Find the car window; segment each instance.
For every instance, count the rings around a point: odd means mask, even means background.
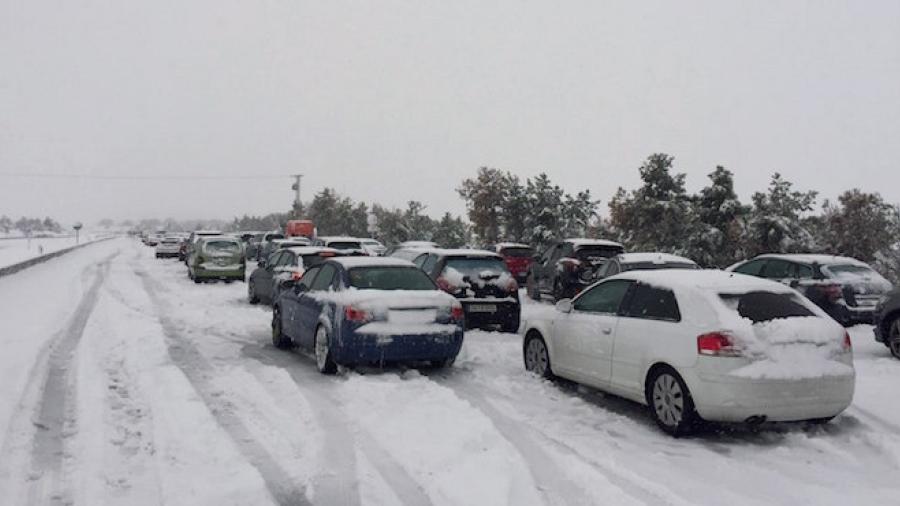
[[[280,267],[289,266],[293,266],[295,257],[293,253],[287,252],[282,252],[277,265]]]
[[[796,317],[810,317],[816,315],[800,301],[797,295],[789,293],[778,293],[762,291],[752,291],[754,292],[731,294],[724,293],[719,296],[727,307],[738,312],[740,316],[749,319],[755,323],[768,321],[776,319]]]
[[[433,269],[438,259],[437,255],[429,255],[422,266],[422,268],[426,273],[430,273]]]
[[[350,269],[348,274],[350,286],[359,289],[394,290],[437,290],[436,284],[420,269],[411,267],[390,267],[358,267]]]
[[[413,262],[416,266],[422,268],[425,262],[428,258],[428,254],[421,254],[414,259]]]
[[[310,288],[312,291],[327,290],[333,286],[333,281],[337,270],[332,264],[327,264],[322,267]]]
[[[629,280],[613,280],[598,284],[583,293],[574,301],[573,306],[575,310],[581,311],[614,314],[618,313],[622,300],[633,282]]]
[[[277,266],[282,254],[281,252],[277,252],[271,255],[270,255],[266,262],[267,266],[272,267],[273,267]]]
[[[623,313],[626,316],[634,318],[674,321],[681,321],[681,316],[676,299],[672,291],[664,288],[659,288],[644,284],[638,282]]]
[[[310,289],[313,281],[320,269],[318,265],[307,270],[298,282],[299,285],[303,285],[308,290]]]
[[[760,276],[762,268],[765,264],[765,260],[752,260],[734,269],[734,271],[739,273],[744,274],[755,276]]]
[[[357,241],[333,241],[328,243],[328,247],[339,250],[362,249],[361,244]]]
[[[605,272],[604,276],[611,276],[619,273],[620,271],[619,267],[618,262],[613,260],[614,261],[610,261],[604,266]]]
[[[484,276],[492,276],[495,278],[504,273],[508,273],[508,269],[504,261],[498,257],[452,257],[447,259],[443,270],[443,274],[450,277],[457,276],[461,277],[468,276],[472,279],[486,278]]]
[[[240,247],[239,243],[230,241],[208,241],[203,245],[204,250],[210,253],[232,254],[240,252]]]
[[[783,279],[791,277],[792,265],[790,262],[779,259],[770,259],[766,264],[765,268],[763,271],[763,277],[771,279]]]
[[[794,268],[792,273],[792,277],[799,279],[807,279],[813,277],[813,272],[812,267],[807,265],[801,264],[793,264]]]

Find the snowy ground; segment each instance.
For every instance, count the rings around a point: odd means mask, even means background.
[[[41,255],[50,253],[76,245],[74,236],[71,237],[32,238],[32,239],[19,238],[5,239],[0,240],[0,268],[28,260]],[[91,239],[90,237],[82,236],[81,243]]]
[[[156,505],[289,504],[520,505],[543,504],[802,505],[897,504],[900,493],[900,407],[896,401],[900,363],[872,340],[870,327],[853,328],[859,382],[854,406],[827,426],[785,425],[753,431],[736,427],[677,441],[659,432],[641,407],[594,391],[545,382],[522,372],[520,336],[470,331],[457,366],[446,372],[403,370],[350,372],[337,377],[320,376],[308,356],[276,350],[270,344],[268,310],[246,304],[244,283],[194,285],[178,262],[153,259],[153,250],[130,238],[96,244],[0,280],[0,502],[11,504]]]

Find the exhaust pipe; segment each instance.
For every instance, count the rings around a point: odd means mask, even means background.
[[[764,415],[754,415],[745,419],[744,423],[751,425],[759,425],[765,422],[768,416]]]

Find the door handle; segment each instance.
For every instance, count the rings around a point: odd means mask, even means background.
[[[601,332],[606,335],[607,335],[611,334],[612,330],[611,328],[603,328],[605,329],[601,329]]]

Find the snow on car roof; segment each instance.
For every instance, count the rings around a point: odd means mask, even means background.
[[[778,258],[803,263],[810,264],[815,263],[823,265],[848,264],[864,266],[868,266],[867,264],[854,258],[834,255],[818,254],[762,254],[756,258]]]
[[[340,264],[345,268],[366,267],[415,267],[415,264],[409,261],[393,257],[380,257],[358,256],[352,257],[335,257],[332,260]]]
[[[326,242],[361,242],[362,239],[354,237],[344,236],[329,236],[325,237],[319,237],[319,240]]]
[[[292,252],[298,255],[307,255],[319,253],[324,252],[328,252],[338,254],[339,250],[331,248],[316,246],[296,246],[284,248],[284,250]]]
[[[498,254],[492,251],[476,249],[452,249],[430,248],[428,249],[423,249],[420,253],[434,253],[443,256],[457,256],[480,257],[495,257],[499,258]]]
[[[233,242],[241,242],[240,239],[233,236],[223,235],[208,235],[201,238],[202,241],[207,242],[219,240]]]
[[[406,241],[399,244],[397,248],[418,248],[422,247],[433,248],[437,246],[437,243],[430,241]]]
[[[706,291],[710,289],[725,290],[753,291],[757,290],[784,293],[794,291],[789,287],[777,282],[757,277],[731,272],[710,269],[708,270],[658,270],[630,271],[613,276],[607,279],[629,279],[644,282],[655,286],[673,289],[678,288]]]
[[[496,243],[495,248],[498,250],[505,248],[526,248],[533,249],[532,247],[526,244],[521,243],[507,242]]]
[[[578,238],[571,238],[564,241],[572,244],[577,247],[582,246],[602,246],[623,247],[623,245],[617,242],[606,240],[600,239]]]
[[[694,261],[688,258],[666,253],[648,252],[637,252],[633,253],[626,253],[618,255],[618,259],[623,263],[627,264],[636,263],[652,263],[656,264],[675,263],[684,263],[697,265]]]
[[[216,230],[198,230],[194,231],[195,236],[196,235],[222,235],[224,234],[220,231]]]

